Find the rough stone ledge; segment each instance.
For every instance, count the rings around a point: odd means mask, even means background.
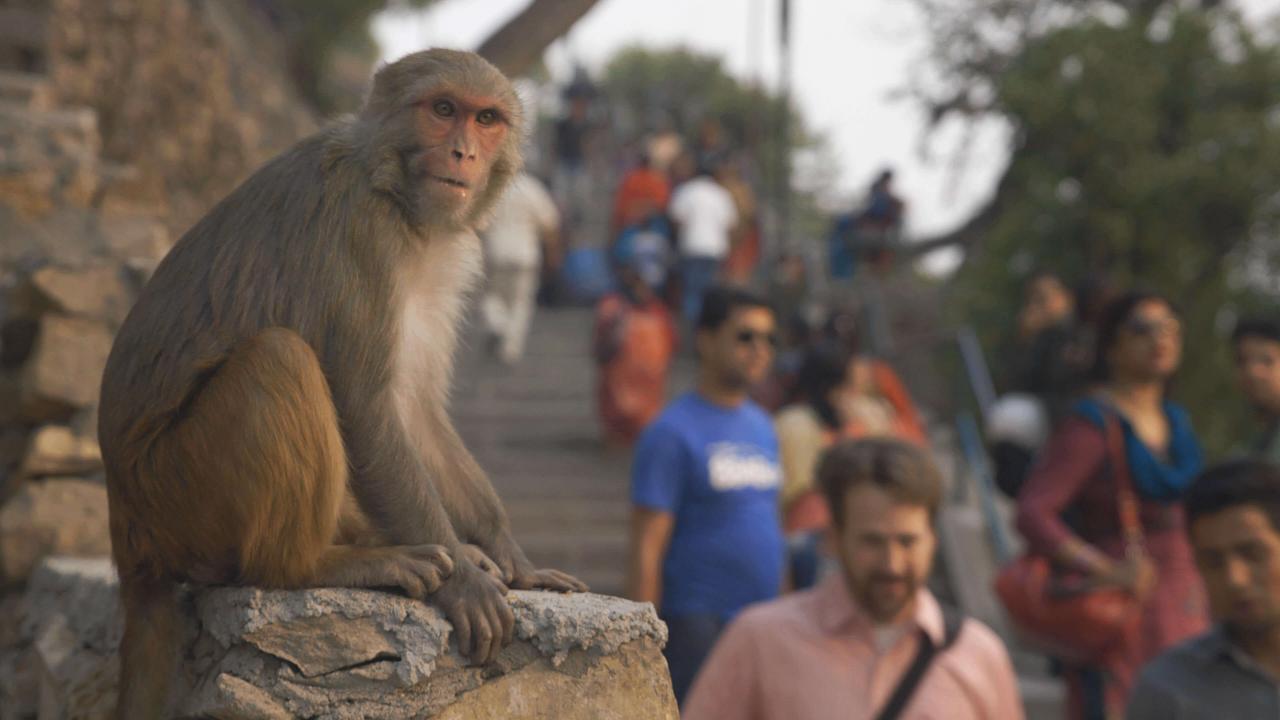
[[[516,616],[515,639],[489,667],[468,667],[451,642],[451,626],[434,607],[390,593],[334,589],[267,591],[250,588],[216,588],[183,593],[189,620],[184,643],[185,660],[176,680],[172,715],[182,717],[291,718],[442,718],[462,720],[486,717],[559,718],[677,718],[662,648],[667,631],[649,605],[601,595],[514,591],[508,596]],[[42,660],[41,697],[65,698],[63,713],[76,698],[94,698],[94,706],[108,707],[113,700],[119,627],[115,575],[108,561],[50,557],[32,574],[21,633]]]

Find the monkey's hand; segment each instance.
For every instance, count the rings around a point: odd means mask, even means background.
[[[443,545],[431,544],[399,546],[392,548],[395,553],[387,567],[389,575],[387,585],[401,587],[408,596],[421,600],[425,599],[439,588],[454,570],[454,562],[449,552]]]
[[[484,552],[479,546],[472,544],[464,544],[459,546],[458,553],[472,562],[480,569],[494,578],[505,584],[510,583],[511,577],[503,572],[499,565]]]
[[[550,569],[538,569],[527,557],[509,533],[503,533],[495,544],[493,557],[503,571],[508,586],[513,589],[542,589],[563,592],[585,592],[589,589],[587,585],[573,576],[558,570]]]
[[[442,610],[453,625],[460,653],[474,664],[485,664],[493,661],[503,647],[511,641],[514,628],[514,614],[505,597],[507,587],[468,559],[466,551],[461,551],[456,558],[454,572],[429,600]]]

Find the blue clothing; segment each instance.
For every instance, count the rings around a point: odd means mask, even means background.
[[[675,514],[674,529],[664,561],[661,612],[664,617],[712,613],[728,621],[746,605],[776,597],[782,578],[785,550],[778,514],[778,493],[781,475],[778,463],[778,444],[770,417],[749,400],[733,410],[718,406],[691,392],[675,399],[645,431],[637,444],[633,468],[631,498],[634,505]]]
[[[613,260],[620,267],[633,267],[647,285],[655,291],[661,291],[666,281],[671,259],[671,229],[666,220],[660,215],[655,215],[642,222],[627,227],[620,234],[613,250]]]
[[[683,315],[689,327],[694,327],[700,313],[703,297],[715,281],[721,262],[718,258],[693,256],[683,258],[680,262],[682,286],[682,305]]]
[[[668,641],[662,652],[667,662],[673,690],[678,705],[682,706],[697,674],[727,624],[726,620],[715,614],[707,613],[669,617],[664,613],[661,618],[668,626]]]
[[[1127,420],[1099,400],[1087,398],[1076,402],[1075,410],[1100,428],[1104,428],[1104,412],[1113,412],[1119,420],[1124,432],[1130,475],[1140,496],[1157,501],[1174,501],[1180,499],[1191,482],[1203,468],[1203,454],[1187,412],[1172,402],[1164,401],[1163,406],[1170,428],[1170,439],[1167,459],[1157,458],[1136,434]]]
[[[854,276],[857,265],[857,259],[851,248],[852,239],[856,231],[856,218],[851,214],[846,214],[838,217],[828,238],[828,256],[829,274],[834,279],[849,279]]]

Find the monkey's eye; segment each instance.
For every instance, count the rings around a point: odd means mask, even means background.
[[[479,112],[476,117],[477,123],[483,126],[490,126],[499,122],[500,117],[497,111],[492,109],[486,109]]]
[[[432,108],[434,113],[441,117],[452,117],[455,112],[455,106],[451,101],[445,100],[438,100],[433,103]]]

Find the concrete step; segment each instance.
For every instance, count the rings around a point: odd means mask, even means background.
[[[10,70],[0,70],[0,102],[16,108],[21,108],[34,111],[46,111],[53,108],[54,102],[52,86],[48,78],[44,75]]]

